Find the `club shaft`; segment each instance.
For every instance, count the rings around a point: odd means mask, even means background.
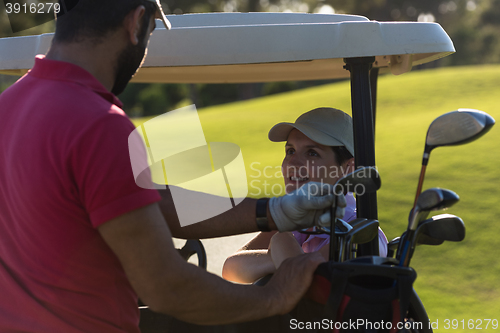
[[[399,265],[400,266],[408,267],[409,265],[411,254],[412,241],[415,232],[412,230],[408,230],[403,241],[402,249],[401,254]]]
[[[330,229],[330,240],[329,257],[329,261],[336,260],[336,255],[337,239],[335,233],[336,217],[337,199],[337,195],[335,195],[335,209],[331,207],[330,208],[330,216],[331,220]]]
[[[427,165],[422,164],[419,180],[415,197],[414,201],[413,210],[415,210],[418,198],[420,195],[422,190],[423,184],[424,179]]]
[[[344,260],[344,251],[345,241],[344,243],[345,236],[341,236],[343,237],[339,237],[339,245],[338,258],[338,262],[343,262]]]
[[[333,223],[332,226],[330,234],[330,240],[329,257],[329,261],[335,261],[336,259],[335,252],[336,254],[337,239],[335,233],[335,228]]]

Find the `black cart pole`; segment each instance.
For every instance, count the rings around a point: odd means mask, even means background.
[[[373,117],[372,101],[370,85],[370,70],[376,57],[360,57],[358,58],[344,58],[345,68],[350,71],[352,111],[354,138],[355,162],[356,168],[363,166],[375,166],[374,124]],[[377,206],[377,198],[376,193],[368,193],[361,195],[357,195],[357,216],[372,219],[378,219]],[[378,255],[378,236],[369,243],[359,245],[358,250],[358,256],[367,255]]]
[[[370,85],[372,106],[373,116],[373,122],[374,132],[376,129],[376,124],[377,102],[377,91],[378,83],[379,69],[380,68],[376,67],[370,70]]]

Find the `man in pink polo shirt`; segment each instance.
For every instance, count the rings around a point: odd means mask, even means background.
[[[121,102],[114,96],[121,93],[143,60],[149,37],[155,26],[155,12],[168,25],[158,3],[153,0],[74,0],[64,2],[65,11],[57,20],[55,37],[47,56],[37,56],[33,69],[0,96],[0,240],[0,332],[138,332],[137,295],[154,310],[190,322],[201,324],[220,324],[253,320],[290,311],[305,292],[312,279],[312,273],[321,260],[317,254],[307,254],[285,262],[266,287],[234,285],[183,261],[174,247],[170,237],[201,238],[272,229],[287,231],[311,226],[317,215],[334,202],[328,187],[315,197],[306,193],[262,200],[247,199],[233,210],[211,219],[185,228],[180,227],[169,192],[144,189],[135,184],[130,163],[127,140],[134,127],[121,109]]]

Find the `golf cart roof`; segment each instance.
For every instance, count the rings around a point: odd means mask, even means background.
[[[224,83],[311,80],[349,77],[349,72],[344,69],[344,58],[375,56],[374,67],[387,68],[394,74],[401,74],[410,71],[412,66],[432,61],[454,52],[452,41],[439,24],[416,22],[375,22],[361,16],[348,15],[286,13],[208,13],[200,14],[172,15],[168,17],[173,27],[171,31],[166,30],[159,21],[150,41],[148,55],[143,66],[133,79],[134,82],[179,83]],[[46,53],[54,34],[44,34],[33,36],[0,38],[0,74],[24,75],[33,64],[35,55]]]

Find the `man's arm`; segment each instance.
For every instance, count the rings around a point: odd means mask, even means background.
[[[119,259],[131,284],[143,302],[155,311],[164,313],[185,321],[200,324],[226,324],[254,320],[291,311],[311,283],[313,272],[322,259],[318,254],[304,255],[285,262],[265,287],[237,285],[230,283],[191,264],[184,262],[173,245],[170,232],[157,204],[153,204],[130,212],[105,223],[98,228],[101,235]]]
[[[267,213],[268,225],[271,230],[290,231],[311,227],[316,223],[323,224],[330,221],[329,213],[332,208],[339,217],[343,216],[346,203],[343,195],[337,195],[337,201],[335,198],[332,185],[315,182],[309,182],[300,188],[283,196],[270,198],[267,207]],[[160,204],[161,211],[168,223],[173,235],[180,238],[205,238],[218,237],[257,231],[256,218],[256,208],[257,200],[247,198],[235,207],[210,219],[187,226],[181,227],[177,215],[171,191],[167,189],[160,192],[163,198]],[[176,199],[181,199],[182,204],[191,204],[193,209],[213,213],[213,203],[219,200],[227,205],[228,198],[217,197],[202,193],[190,191],[176,187]],[[200,205],[205,202],[212,203],[204,207]],[[193,199],[192,193],[196,193],[196,199]],[[331,207],[336,203],[337,207]]]
[[[187,239],[197,239],[219,237],[248,233],[258,231],[256,221],[256,199],[246,198],[237,206],[221,214],[198,223],[182,227],[180,225],[170,190],[168,188],[165,190],[158,190],[162,197],[159,206],[164,217],[168,224],[168,226],[172,233],[173,237]],[[273,230],[277,229],[268,208],[268,219],[270,228]],[[197,205],[197,203],[193,203],[193,209],[201,209]],[[227,200],[227,198],[221,198],[221,200]]]

